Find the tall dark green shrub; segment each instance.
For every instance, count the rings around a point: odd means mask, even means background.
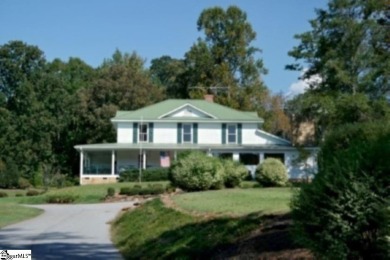
[[[390,254],[390,187],[390,122],[379,122],[378,123],[346,125],[335,130],[326,136],[319,155],[319,171],[311,184],[304,186],[292,201],[292,214],[294,222],[294,232],[296,240],[319,257],[326,259],[387,259]]]

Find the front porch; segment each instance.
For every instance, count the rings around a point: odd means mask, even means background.
[[[143,170],[148,168],[169,167],[173,161],[177,159],[178,155],[182,152],[189,150],[197,150],[202,151],[212,156],[227,158],[243,163],[247,168],[250,173],[254,176],[256,168],[262,161],[269,157],[275,157],[280,159],[285,165],[288,171],[290,178],[294,179],[301,178],[304,174],[302,166],[294,164],[294,159],[297,155],[295,148],[277,147],[263,147],[225,146],[208,146],[168,145],[138,145],[136,146],[127,144],[101,144],[99,145],[87,145],[79,146],[80,156],[80,185],[88,184],[107,183],[117,182],[121,173],[128,170],[135,169]],[[314,168],[316,167],[314,158],[309,158],[309,165]]]

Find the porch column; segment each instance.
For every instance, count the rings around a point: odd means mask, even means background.
[[[233,153],[233,161],[239,161],[239,153]]]
[[[174,159],[176,162],[177,158],[177,151],[175,149],[174,154]]]
[[[261,164],[264,160],[264,154],[265,153],[261,152],[259,154],[259,164]]]
[[[112,150],[111,157],[111,175],[115,175],[115,152],[116,151]]]
[[[82,149],[80,149],[80,185],[84,184],[82,182],[83,171],[84,165],[84,154]]]
[[[142,164],[142,169],[146,169],[146,154],[145,150],[143,150],[142,155],[143,159],[142,157],[143,166]]]

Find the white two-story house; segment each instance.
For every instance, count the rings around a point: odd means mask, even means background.
[[[80,184],[112,182],[116,181],[120,173],[129,169],[140,168],[145,169],[151,167],[169,167],[172,161],[176,159],[180,152],[191,150],[203,151],[211,156],[218,156],[242,162],[253,175],[258,164],[268,157],[275,157],[281,159],[287,168],[290,178],[297,179],[304,177],[307,173],[316,171],[316,148],[306,148],[312,153],[305,162],[297,163],[298,151],[286,140],[268,133],[262,130],[263,120],[257,116],[257,112],[244,112],[233,109],[205,100],[175,100],[171,99],[133,111],[117,111],[116,116],[111,120],[116,129],[117,137],[117,143],[109,143],[78,145],[74,147],[80,152]]]

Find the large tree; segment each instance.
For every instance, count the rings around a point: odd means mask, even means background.
[[[162,88],[153,82],[148,71],[144,66],[144,61],[140,56],[135,53],[132,54],[122,53],[118,49],[113,55],[111,59],[106,59],[98,70],[97,75],[90,88],[84,89],[79,94],[79,118],[77,121],[79,125],[74,126],[82,137],[77,143],[111,142],[115,142],[115,132],[110,120],[115,114],[116,110],[134,110],[159,101],[164,97]]]
[[[320,9],[316,11],[317,17],[310,21],[311,27],[310,31],[295,36],[301,43],[288,53],[296,59],[304,62],[289,65],[288,68],[296,70],[306,69],[303,78],[309,78],[316,76],[320,76],[322,80],[315,82],[310,88],[323,92],[340,92],[353,94],[361,92],[377,98],[390,90],[389,82],[390,54],[389,49],[388,4],[388,0],[330,0],[327,9]]]
[[[247,20],[246,13],[234,5],[225,9],[218,7],[206,9],[201,13],[197,22],[198,30],[204,32],[205,37],[198,40],[185,55],[186,74],[185,76],[188,92],[191,92],[191,97],[199,97],[199,95],[209,92],[215,93],[217,102],[236,108],[247,110],[256,109],[261,103],[261,99],[268,92],[261,78],[261,74],[266,72],[262,61],[258,56],[260,50],[252,45],[256,37],[256,34]]]
[[[317,136],[320,140],[327,128],[343,123],[368,121],[372,119],[369,115],[377,116],[381,113],[373,113],[372,109],[381,109],[384,118],[389,117],[388,108],[383,100],[390,89],[389,13],[388,0],[330,0],[327,9],[316,10],[317,17],[310,22],[312,30],[295,36],[301,43],[288,53],[300,62],[286,66],[288,69],[299,70],[304,70],[303,79],[309,79],[315,77],[321,80],[309,80],[310,86],[308,92],[296,98],[289,105],[290,114],[297,120],[310,120],[316,123]],[[345,113],[339,110],[350,111],[353,113]]]

